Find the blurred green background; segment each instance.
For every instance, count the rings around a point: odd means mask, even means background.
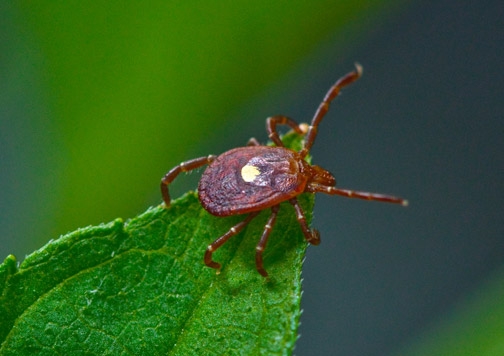
[[[342,187],[398,194],[409,198],[411,205],[407,209],[322,196],[317,198],[314,223],[322,232],[323,248],[310,248],[305,268],[304,314],[296,354],[388,355],[396,354],[441,355],[504,354],[504,318],[484,318],[501,314],[504,244],[503,203],[504,134],[503,73],[504,6],[501,2],[441,1],[434,3],[383,1],[252,2],[155,1],[147,3],[79,2],[1,2],[0,11],[0,258],[13,253],[20,259],[53,238],[76,228],[134,216],[161,202],[158,182],[166,171],[181,161],[245,144],[252,135],[265,142],[264,119],[281,113],[307,122],[330,85],[359,61],[364,67],[364,77],[337,99],[323,124],[314,150],[315,162],[334,172]],[[181,177],[173,187],[173,197],[196,186],[199,173]]]
[[[6,209],[10,246],[2,245],[2,252],[17,251],[17,246],[31,245],[25,253],[56,236],[78,227],[110,220],[118,216],[131,217],[144,210],[148,205],[160,202],[156,186],[166,170],[195,153],[205,155],[206,151],[196,148],[203,142],[224,141],[223,128],[235,125],[240,142],[246,142],[250,134],[240,126],[252,119],[254,127],[264,127],[264,117],[246,117],[239,109],[269,86],[294,71],[299,62],[345,25],[363,29],[376,12],[392,6],[386,2],[360,1],[354,3],[323,1],[312,4],[225,2],[216,5],[205,1],[186,3],[163,1],[146,3],[80,2],[48,2],[3,4],[2,82],[3,96],[2,139],[8,164],[2,172],[8,175],[7,200],[2,199]],[[342,64],[341,72],[353,69],[350,62]],[[29,236],[28,242],[20,242],[20,236]]]

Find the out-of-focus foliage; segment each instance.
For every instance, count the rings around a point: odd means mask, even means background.
[[[504,270],[501,269],[477,291],[464,299],[455,307],[445,313],[443,318],[433,327],[426,331],[412,343],[407,350],[403,350],[397,355],[418,356],[470,356],[474,355],[485,356],[499,356],[504,354]]]

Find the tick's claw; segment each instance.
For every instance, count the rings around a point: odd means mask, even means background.
[[[220,273],[221,266],[222,265],[218,263],[213,261],[208,261],[210,262],[205,261],[205,263],[207,266],[217,270],[217,273]]]
[[[312,229],[311,234],[312,232],[312,239],[310,240],[309,241],[310,244],[315,245],[319,245],[321,241],[320,236],[320,234],[318,230],[316,229]]]
[[[268,275],[267,271],[263,268],[257,268],[257,271],[264,277],[268,277]]]

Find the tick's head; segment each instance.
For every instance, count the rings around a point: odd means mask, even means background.
[[[332,174],[328,171],[319,166],[315,165],[311,165],[313,166],[310,166],[310,177],[308,183],[309,184],[321,185],[326,186],[332,186],[332,187],[336,185],[336,180]]]

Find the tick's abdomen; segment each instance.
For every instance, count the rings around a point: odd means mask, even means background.
[[[282,147],[251,146],[232,149],[217,157],[206,169],[199,183],[198,191],[201,204],[211,215],[224,216],[247,213],[264,209],[273,206],[298,195],[304,191],[308,179],[305,172],[305,161],[299,157],[298,153]]]

